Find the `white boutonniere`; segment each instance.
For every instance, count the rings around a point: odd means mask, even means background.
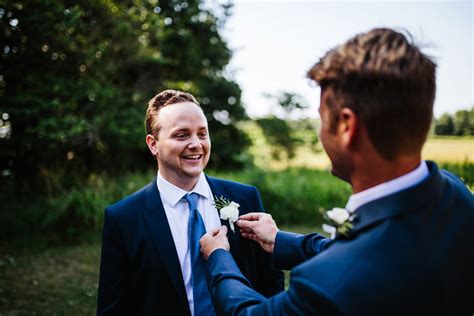
[[[335,239],[337,233],[346,237],[349,235],[350,231],[353,226],[352,221],[355,219],[356,215],[351,213],[343,208],[333,208],[333,209],[322,213],[325,220],[329,224],[323,224],[322,226],[323,230],[331,235],[331,239]]]
[[[221,196],[220,198],[214,198],[214,202],[213,203],[216,208],[220,213],[220,218],[223,220],[227,220],[229,221],[229,225],[233,233],[234,232],[235,232],[234,224],[237,220],[239,216],[239,209],[238,209],[240,205]]]

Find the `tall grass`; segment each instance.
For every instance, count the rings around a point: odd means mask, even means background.
[[[153,178],[154,174],[136,173],[128,173],[121,176],[110,176],[106,174],[92,174],[86,178],[71,175],[60,177],[53,175],[43,181],[48,188],[45,193],[38,194],[31,190],[20,192],[4,192],[0,194],[0,205],[2,205],[2,212],[0,212],[0,241],[10,238],[26,238],[38,233],[57,233],[63,237],[74,238],[85,231],[100,231],[103,220],[103,211],[107,205],[119,200],[143,186]]]
[[[84,179],[77,177],[51,178],[48,194],[35,194],[31,192],[0,192],[0,242],[12,238],[27,238],[38,233],[56,233],[63,237],[74,238],[84,232],[100,232],[103,221],[103,211],[106,206],[121,199],[137,190],[154,179],[155,171],[146,173],[130,172],[120,176],[110,176],[106,174],[94,174]],[[279,225],[317,225],[321,223],[320,211],[345,205],[351,192],[350,186],[325,171],[301,168],[291,168],[283,171],[254,169],[231,172],[208,171],[210,175],[254,185],[259,189],[266,210],[271,213]],[[440,166],[453,172],[462,178],[472,190],[474,186],[474,163],[466,162],[461,164],[451,163]]]
[[[281,171],[265,171],[258,169],[232,173],[215,172],[211,174],[219,177],[254,185],[259,189],[266,211],[272,214],[277,223],[284,225],[296,224],[316,225],[321,223],[320,209],[329,209],[336,206],[343,207],[347,201],[351,191],[349,185],[331,175],[326,171],[298,168]]]

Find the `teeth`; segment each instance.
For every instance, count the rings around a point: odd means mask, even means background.
[[[190,159],[199,159],[201,155],[187,155],[189,156],[185,156],[185,158]]]

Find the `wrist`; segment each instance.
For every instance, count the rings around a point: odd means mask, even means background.
[[[218,252],[218,250],[222,250],[227,251],[229,250],[223,247],[215,247],[217,248],[213,248],[211,252],[209,254],[206,259],[207,260],[212,256]]]
[[[220,249],[227,251],[228,251],[230,250],[223,246],[216,246],[216,247],[212,249],[209,256],[216,251]]]
[[[272,245],[276,244],[275,243],[277,234],[279,230],[280,229],[276,228],[275,229],[271,235],[271,240],[270,240]]]
[[[277,228],[272,236],[271,245],[271,253],[275,252],[274,251],[276,240],[277,235],[279,231],[279,229]]]

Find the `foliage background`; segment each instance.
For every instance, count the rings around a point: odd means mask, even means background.
[[[208,9],[198,1],[71,1],[31,0],[3,2],[0,6],[0,28],[2,43],[0,78],[1,112],[7,114],[10,131],[9,135],[0,139],[2,147],[1,160],[3,166],[7,165],[12,177],[20,181],[22,177],[47,177],[52,172],[72,172],[86,175],[97,170],[117,173],[131,169],[145,170],[153,165],[145,146],[143,120],[148,100],[163,89],[174,88],[189,91],[197,97],[206,112],[215,147],[212,167],[234,169],[243,166],[244,158],[239,153],[244,152],[249,143],[245,135],[236,128],[234,123],[247,117],[240,101],[241,89],[224,70],[231,57],[231,52],[219,32],[229,13],[230,5],[219,6],[217,10]]]

